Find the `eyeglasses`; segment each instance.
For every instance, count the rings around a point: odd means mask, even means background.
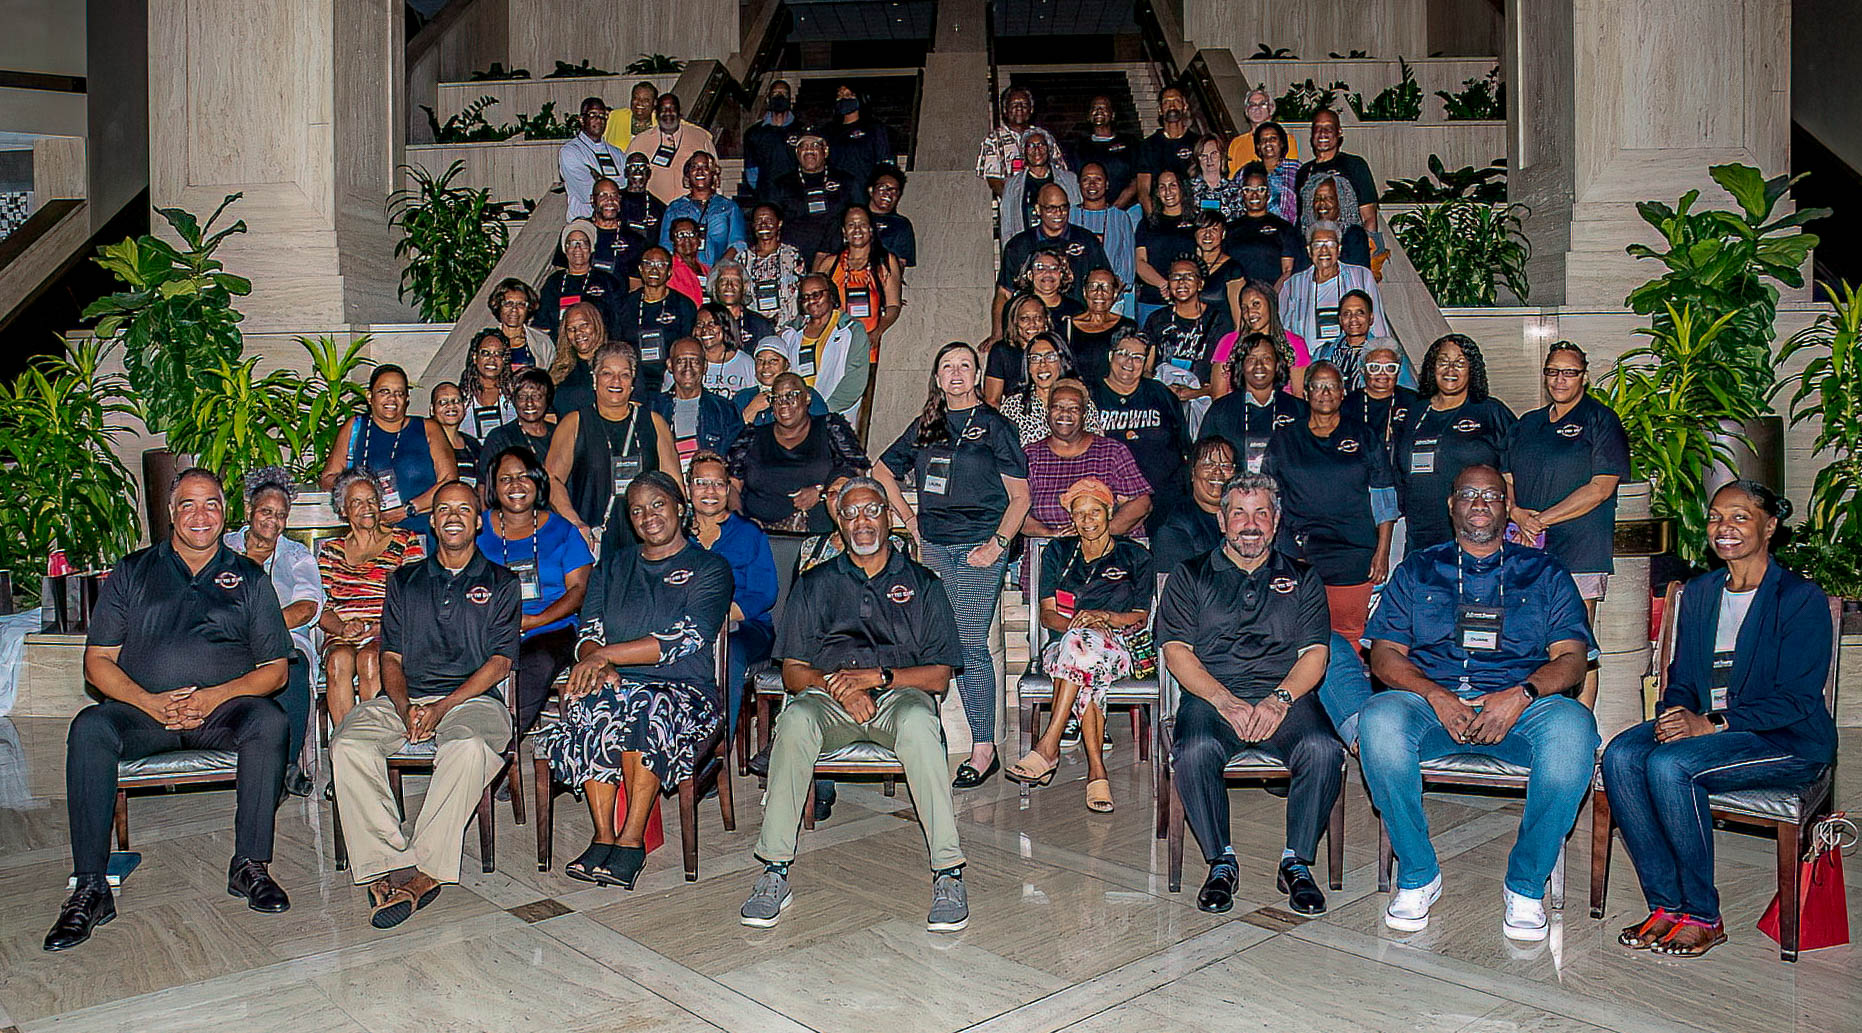
[[[1044,204],[1036,206],[1038,211],[1047,212],[1063,213],[1070,210],[1070,206],[1066,204]]]
[[[1241,188],[1242,194],[1266,194],[1270,192],[1270,187],[1266,185],[1248,185]]]
[[[1496,503],[1502,501],[1506,498],[1505,490],[1494,488],[1482,489],[1478,488],[1468,487],[1455,490],[1454,497],[1464,502],[1484,501],[1490,503]]]
[[[1062,267],[1057,265],[1044,263],[1039,263],[1030,267],[1031,274],[1059,274],[1063,272]]]
[[[686,230],[688,231],[675,231],[672,235],[674,239],[697,239],[699,234],[694,231]]]
[[[701,356],[692,356],[687,355],[671,358],[670,365],[676,367],[695,367],[703,365],[706,360]]]
[[[805,392],[798,390],[792,390],[784,392],[773,393],[771,397],[774,404],[792,404],[802,402],[806,397]]]
[[[828,297],[828,292],[824,288],[818,290],[801,292],[800,296],[802,300],[807,301],[815,300]]]
[[[1170,282],[1189,282],[1202,280],[1200,274],[1192,272],[1183,272],[1179,273],[1172,273],[1168,278]]]
[[[1197,462],[1195,466],[1199,468],[1205,468],[1210,470],[1231,472],[1236,469],[1236,465],[1232,460],[1210,459],[1205,459]]]
[[[1467,360],[1464,358],[1455,360],[1441,359],[1436,362],[1436,369],[1439,371],[1443,370],[1458,371],[1466,370],[1469,364]]]
[[[1084,290],[1087,293],[1112,293],[1114,290],[1114,284],[1103,280],[1096,280],[1085,283]]]
[[[691,482],[694,488],[701,488],[722,489],[728,487],[728,481],[712,478],[696,478]]]
[[[670,262],[663,260],[644,260],[639,263],[639,268],[643,269],[666,270],[670,268]]]
[[[1309,247],[1315,251],[1334,251],[1338,249],[1339,245],[1336,241],[1329,239],[1317,239],[1310,242]]]
[[[1578,369],[1545,367],[1542,371],[1543,376],[1548,379],[1567,380],[1581,378],[1586,370]]]
[[[883,516],[887,510],[887,502],[871,502],[864,504],[852,504],[844,505],[839,508],[839,515],[844,519],[851,520],[863,515],[871,519],[877,519]]]
[[[1147,354],[1143,352],[1126,349],[1117,349],[1112,352],[1113,359],[1137,362],[1142,362],[1147,358]]]
[[[1400,370],[1400,364],[1396,362],[1366,362],[1363,367],[1367,374],[1380,375],[1396,375]]]
[[[498,348],[477,349],[474,354],[476,358],[502,358],[505,353],[504,349]]]
[[[1037,365],[1060,364],[1061,356],[1056,352],[1028,354],[1026,362],[1030,365]]]

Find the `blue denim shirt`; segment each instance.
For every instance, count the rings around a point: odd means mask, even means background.
[[[672,226],[676,219],[687,218],[698,224],[705,239],[697,258],[707,266],[716,264],[726,251],[734,248],[741,252],[746,249],[746,225],[742,211],[732,199],[721,194],[714,194],[703,210],[689,195],[680,197],[669,203],[662,219],[659,245],[669,251],[673,251]]]
[[[1579,640],[1592,657],[1597,650],[1581,598],[1567,568],[1543,551],[1507,542],[1495,555],[1480,559],[1462,552],[1458,544],[1449,542],[1410,553],[1389,579],[1367,624],[1364,641],[1384,640],[1408,647],[1410,659],[1428,679],[1467,698],[1518,685],[1549,659],[1549,646],[1558,641]],[[1468,603],[1504,607],[1498,649],[1471,651],[1464,649],[1457,631],[1459,604],[1464,598]]]

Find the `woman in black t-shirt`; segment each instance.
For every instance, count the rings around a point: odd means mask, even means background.
[[[1478,344],[1464,334],[1449,334],[1437,340],[1427,351],[1420,376],[1419,395],[1424,403],[1413,408],[1392,449],[1402,511],[1407,519],[1407,548],[1411,551],[1454,540],[1446,503],[1454,482],[1465,467],[1482,464],[1501,469],[1507,438],[1516,418],[1504,403],[1489,396],[1487,372]]]
[[[1154,352],[1144,333],[1129,331],[1115,339],[1108,376],[1089,384],[1093,405],[1099,410],[1101,434],[1125,444],[1153,490],[1153,508],[1146,520],[1147,531],[1154,534],[1170,511],[1184,501],[1184,456],[1189,444],[1181,405],[1167,387],[1147,374]]]
[[[1140,323],[1166,303],[1164,292],[1168,271],[1172,262],[1191,253],[1194,247],[1190,226],[1191,213],[1182,177],[1174,170],[1162,169],[1153,178],[1151,208],[1135,232],[1135,269],[1138,280],[1137,313]]]
[[[974,789],[1001,767],[995,744],[995,716],[999,689],[988,634],[1000,597],[1009,546],[1022,525],[1030,504],[1027,461],[1014,426],[979,397],[978,356],[968,344],[955,341],[941,348],[934,359],[925,409],[886,451],[871,473],[886,487],[890,503],[919,542],[923,563],[942,579],[956,620],[965,663],[958,685],[973,740],[970,756],[958,769],[953,788]],[[915,511],[901,492],[900,481],[909,478],[919,487],[919,508]]]
[[[1114,809],[1102,751],[1106,692],[1114,682],[1134,675],[1139,661],[1137,636],[1148,622],[1154,578],[1148,549],[1127,538],[1112,536],[1109,524],[1115,500],[1111,487],[1091,476],[1078,481],[1060,499],[1078,533],[1053,539],[1041,553],[1038,616],[1042,627],[1057,636],[1041,653],[1041,667],[1053,679],[1053,705],[1048,725],[1029,753],[1007,769],[1004,777],[1023,784],[1042,786],[1050,784],[1059,765],[1061,736],[1069,718],[1080,721],[1087,766],[1087,806],[1096,813]]]
[[[1194,258],[1179,258],[1169,266],[1169,306],[1152,313],[1145,323],[1145,333],[1157,350],[1157,361],[1194,373],[1202,386],[1194,388],[1179,384],[1170,388],[1180,401],[1215,396],[1213,358],[1220,340],[1234,329],[1225,306],[1210,305],[1202,298],[1202,270]]]
[[[984,379],[981,393],[984,401],[991,406],[999,405],[1004,394],[1019,390],[1023,383],[1026,347],[1035,336],[1054,330],[1051,310],[1035,294],[1023,292],[1012,296],[1004,308],[1004,336],[988,348],[985,360]]]
[[[1063,330],[1078,367],[1079,376],[1084,382],[1091,383],[1104,377],[1109,370],[1109,358],[1113,343],[1122,333],[1138,329],[1137,323],[1113,310],[1126,287],[1115,273],[1109,269],[1097,269],[1088,274],[1082,288],[1086,311],[1066,319]]]

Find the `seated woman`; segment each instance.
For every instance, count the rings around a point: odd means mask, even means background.
[[[339,725],[356,702],[373,698],[381,691],[378,635],[389,575],[402,566],[424,558],[423,536],[403,527],[389,527],[383,518],[381,492],[375,480],[364,471],[351,469],[340,472],[331,491],[333,510],[349,526],[346,535],[321,542],[316,558],[326,600],[318,625],[324,634],[323,657],[326,680],[326,698],[333,728]]]
[[[732,604],[733,581],[729,561],[689,540],[685,523],[686,498],[677,481],[665,470],[652,470],[635,477],[626,489],[626,514],[640,543],[604,555],[593,576],[582,613],[576,664],[563,691],[564,720],[541,733],[537,746],[547,754],[556,779],[582,791],[590,808],[595,833],[589,848],[563,868],[572,879],[632,889],[645,863],[644,833],[659,792],[693,775],[699,749],[717,732],[724,719],[720,689],[715,680],[715,640]],[[616,804],[622,784],[627,790],[624,824],[616,828]]]
[[[347,420],[335,439],[318,479],[321,487],[332,492],[333,505],[340,497],[334,488],[344,471],[364,471],[377,483],[380,515],[383,523],[401,526],[423,535],[430,529],[430,512],[435,488],[458,476],[454,449],[439,423],[409,414],[409,381],[403,368],[393,364],[380,364],[371,371],[367,395],[368,412]]]
[[[1720,488],[1710,500],[1707,541],[1726,567],[1691,579],[1682,598],[1667,686],[1655,719],[1622,732],[1605,748],[1602,763],[1605,790],[1651,912],[1646,919],[1621,931],[1617,942],[1633,950],[1649,949],[1673,957],[1698,957],[1727,939],[1716,886],[1708,794],[1745,789],[1794,787],[1812,781],[1835,756],[1836,732],[1823,692],[1832,658],[1827,596],[1815,584],[1777,564],[1770,551],[1783,540],[1781,521],[1789,517],[1789,502],[1757,482],[1739,479]]]
[[[777,597],[778,578],[768,536],[752,522],[728,509],[731,485],[725,459],[715,452],[701,451],[691,460],[687,475],[697,541],[705,548],[730,561],[734,585],[730,610],[729,671],[725,694],[728,731],[735,734],[747,668],[769,658],[774,639],[772,610]]]
[[[520,735],[531,730],[549,697],[554,680],[574,662],[577,615],[583,605],[594,558],[582,536],[566,520],[549,512],[550,478],[533,450],[518,444],[504,449],[486,463],[489,473],[484,484],[485,510],[476,545],[484,555],[518,575],[522,599],[521,640],[515,675],[517,728]]]
[[[1131,634],[1148,624],[1153,581],[1149,551],[1132,540],[1110,533],[1114,499],[1112,489],[1095,477],[1078,480],[1062,499],[1077,534],[1054,539],[1041,557],[1039,618],[1043,627],[1060,635],[1042,651],[1042,667],[1053,679],[1053,709],[1047,726],[1029,754],[1005,770],[1005,778],[1024,784],[1043,786],[1050,784],[1059,765],[1062,734],[1069,715],[1081,723],[1082,743],[1097,744],[1103,742],[1106,690],[1117,680],[1131,676],[1135,668]],[[1087,748],[1087,808],[1102,813],[1114,810],[1102,749]]]

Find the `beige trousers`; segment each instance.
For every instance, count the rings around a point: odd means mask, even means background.
[[[502,749],[511,739],[511,719],[505,703],[485,695],[459,704],[442,717],[435,734],[434,768],[410,837],[404,827],[389,783],[386,759],[406,744],[406,727],[387,696],[379,696],[353,708],[336,731],[331,742],[332,773],[355,883],[367,884],[396,869],[413,866],[443,885],[459,882],[463,834],[487,786],[502,767]]]

